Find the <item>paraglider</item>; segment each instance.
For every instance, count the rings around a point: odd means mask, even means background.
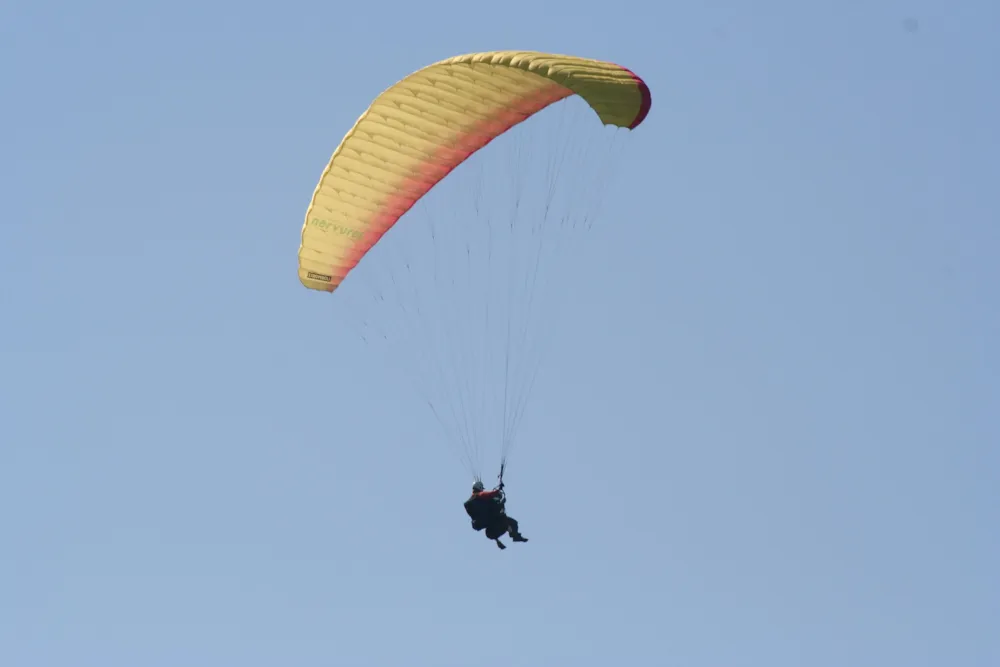
[[[473,529],[477,531],[485,530],[486,538],[495,541],[500,550],[507,548],[500,539],[506,532],[514,542],[528,542],[527,538],[520,534],[518,521],[506,513],[506,497],[503,490],[503,481],[495,488],[487,492],[481,480],[476,480],[472,488],[472,495],[464,502],[464,507],[471,521]]]
[[[397,222],[454,170],[499,137],[563,99],[581,98],[604,126],[632,130],[644,121],[652,103],[648,86],[627,68],[608,62],[570,56],[524,51],[499,51],[463,55],[440,61],[410,74],[378,95],[336,148],[315,189],[302,227],[298,261],[298,280],[310,290],[341,293],[348,279]],[[519,166],[510,174],[514,195],[512,212],[483,213],[479,198],[474,203],[474,214],[449,228],[431,224],[432,255],[407,244],[411,259],[391,264],[388,286],[375,289],[374,302],[395,304],[418,324],[406,325],[396,322],[373,338],[392,339],[389,334],[454,337],[443,345],[421,338],[414,353],[400,355],[420,368],[413,374],[444,385],[445,402],[426,396],[428,404],[453,441],[463,443],[470,472],[480,480],[478,462],[472,454],[485,442],[501,443],[500,468],[506,465],[509,447],[534,381],[536,358],[529,354],[520,366],[516,354],[534,341],[514,312],[519,305],[525,310],[524,323],[537,307],[533,291],[548,228],[575,229],[571,214],[554,214],[555,179],[562,175],[551,157],[540,163],[544,176],[537,179]],[[505,514],[501,474],[500,488],[474,492],[471,519],[504,549],[499,537],[506,532],[516,541],[527,541],[518,531],[517,522]],[[441,277],[449,262],[442,236],[449,231],[473,231],[478,219],[486,236],[480,247],[465,239],[451,259],[456,269],[450,280]],[[537,214],[528,214],[518,188],[535,179],[545,191]],[[509,230],[511,253],[529,248],[524,265],[496,259],[502,247],[500,233]],[[417,287],[419,260],[431,265],[426,278],[433,286],[421,293]],[[491,303],[492,294],[506,283],[489,273],[507,269],[507,291]],[[446,368],[423,357],[436,353],[449,355],[454,368]],[[569,196],[568,205],[582,203],[593,188],[584,187]],[[474,271],[490,274],[482,286],[472,284]],[[494,427],[487,418],[502,409],[502,426]],[[468,303],[438,294],[448,287]],[[505,184],[480,176],[482,183],[500,189]],[[370,318],[360,317],[363,330],[369,332]],[[514,235],[522,227],[527,239],[522,243]],[[436,298],[442,302],[436,309],[425,302]],[[456,321],[443,314],[453,307]]]

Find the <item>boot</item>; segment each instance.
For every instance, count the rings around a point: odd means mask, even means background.
[[[506,546],[499,540],[501,539],[497,539],[495,540],[498,547],[498,548],[502,549],[506,549]]]
[[[519,533],[515,533],[511,534],[511,537],[514,542],[528,542],[528,539],[524,537],[518,532]]]

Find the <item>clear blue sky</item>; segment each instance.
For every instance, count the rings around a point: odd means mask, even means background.
[[[987,0],[623,3],[296,2],[14,2],[0,7],[0,346],[0,663],[6,667],[523,666],[995,667],[1000,664],[1000,155],[1000,4]],[[375,94],[419,66],[459,53],[509,47],[568,53],[622,62],[646,78],[653,92],[653,112],[631,140],[604,214],[581,257],[599,257],[600,268],[551,325],[555,339],[519,435],[509,503],[532,542],[500,551],[470,529],[461,508],[470,479],[447,453],[425,406],[337,315],[335,298],[301,288],[294,263],[305,206],[332,149]]]

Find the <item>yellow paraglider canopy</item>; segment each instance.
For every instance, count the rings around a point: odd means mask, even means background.
[[[476,151],[507,130],[550,105],[574,94],[584,99],[604,124],[633,129],[645,119],[652,101],[647,85],[628,69],[612,63],[569,56],[532,52],[502,51],[464,55],[438,62],[411,74],[379,95],[337,147],[317,186],[306,214],[299,253],[299,279],[309,289],[332,292],[388,229],[432,187]]]

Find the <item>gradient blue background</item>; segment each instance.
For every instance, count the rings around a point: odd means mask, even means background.
[[[1000,303],[1000,124],[1000,4],[990,1],[798,1],[637,3],[279,2],[14,2],[0,7],[0,664],[9,667],[611,665],[814,667],[994,667],[1000,664]],[[304,208],[332,148],[375,94],[415,68],[457,53],[505,48],[566,52],[625,63],[649,81],[655,103],[623,166],[617,217],[596,229],[589,248],[609,269],[556,323],[564,342],[551,354],[524,426],[510,502],[532,543],[501,552],[470,530],[460,507],[469,480],[440,449],[425,407],[335,319],[329,298],[300,288],[294,270]],[[335,373],[354,379],[325,396],[301,395],[308,377]],[[350,352],[341,358],[311,358],[307,342],[317,335]]]

